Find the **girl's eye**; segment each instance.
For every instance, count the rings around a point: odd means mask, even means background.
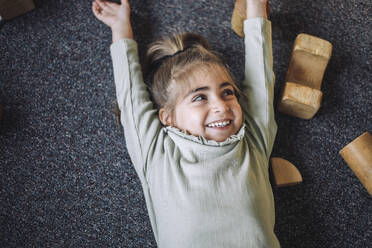
[[[192,100],[192,102],[204,100],[206,99],[206,96],[202,95],[199,95],[195,96]]]
[[[225,89],[223,92],[223,96],[235,95],[235,92],[233,90],[229,89]]]

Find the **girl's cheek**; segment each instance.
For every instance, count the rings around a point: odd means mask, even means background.
[[[189,121],[195,124],[198,122],[201,122],[203,118],[202,116],[204,115],[202,110],[199,108],[191,108],[186,117],[186,119],[189,119]]]

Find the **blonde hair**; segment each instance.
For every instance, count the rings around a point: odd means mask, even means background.
[[[187,32],[173,35],[170,37],[164,37],[150,44],[146,55],[145,76],[145,80],[148,85],[151,92],[151,97],[157,109],[165,108],[173,112],[178,97],[181,92],[185,92],[188,88],[191,80],[194,80],[195,76],[202,72],[213,73],[220,73],[228,76],[233,84],[237,97],[240,92],[235,83],[234,77],[228,67],[223,60],[220,54],[212,50],[208,41],[203,36],[193,33]],[[116,106],[117,119],[120,123],[118,108]]]

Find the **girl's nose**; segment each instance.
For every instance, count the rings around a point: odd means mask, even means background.
[[[224,112],[229,110],[229,107],[227,103],[222,99],[216,99],[213,104],[213,110],[216,112]]]

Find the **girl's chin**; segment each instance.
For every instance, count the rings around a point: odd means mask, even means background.
[[[217,134],[212,135],[208,135],[205,137],[209,140],[213,140],[217,142],[222,142],[229,138],[229,137],[234,134],[227,133],[225,134],[221,134],[217,135]]]

